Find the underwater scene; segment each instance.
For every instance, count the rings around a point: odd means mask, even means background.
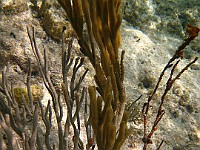
[[[83,150],[164,150],[200,150],[200,24],[200,0],[0,0],[0,133],[0,150],[23,150],[27,149],[38,150],[62,150],[66,149]]]

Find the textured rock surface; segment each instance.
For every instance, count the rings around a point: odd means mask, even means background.
[[[14,0],[2,0],[2,2],[0,2],[0,6],[4,14],[9,15],[17,14],[28,10],[28,8],[27,1],[25,0],[16,0],[18,1]]]
[[[66,38],[70,37],[73,33],[73,32],[72,28],[70,24],[67,20],[67,16],[65,16],[65,12],[61,9],[60,8],[60,7],[56,0],[50,0],[52,1],[47,0],[40,4],[40,3],[38,4],[39,10],[38,12],[41,19],[41,23],[46,33],[56,40],[60,41],[61,40],[63,27],[65,26],[67,29],[64,36]]]
[[[166,112],[163,119],[160,123],[158,131],[156,131],[155,136],[153,136],[154,145],[149,146],[155,150],[162,138],[166,141],[162,148],[168,150],[168,149],[188,147],[188,149],[194,149],[191,147],[196,147],[195,150],[200,149],[200,104],[200,80],[198,77],[200,76],[200,72],[198,69],[196,70],[192,68],[184,73],[180,80],[177,81],[168,95],[165,103],[164,108]],[[149,93],[151,93],[162,70],[170,58],[173,54],[177,47],[182,41],[171,37],[164,37],[156,42],[151,40],[149,37],[140,31],[127,26],[122,29],[123,40],[122,49],[126,50],[125,57],[125,64],[126,84],[127,96],[128,100],[134,100],[138,98],[142,94],[143,96],[140,101],[141,105],[145,101],[146,101]],[[150,121],[153,117],[155,117],[156,109],[158,105],[165,86],[165,83],[170,72],[168,71],[157,93],[154,98],[154,102],[152,104],[152,108],[150,114],[153,113],[154,114],[150,117]],[[181,68],[191,61],[185,58],[179,66],[177,71],[180,71]],[[200,60],[194,65],[200,67]],[[163,35],[159,35],[162,37]],[[199,56],[198,54],[195,56]]]
[[[124,9],[124,18],[129,22],[135,27],[141,30],[146,31],[148,31],[144,33],[150,32],[149,30],[157,31],[162,32],[166,34],[170,34],[174,36],[183,36],[183,32],[186,25],[189,24],[200,26],[199,16],[200,10],[200,1],[192,0],[188,1],[182,0],[167,0],[169,1],[161,0],[125,0]]]

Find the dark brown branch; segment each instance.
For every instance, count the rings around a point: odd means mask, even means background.
[[[192,62],[187,65],[173,78],[173,75],[177,67],[179,62],[180,62],[180,58],[184,57],[183,56],[183,52],[184,48],[196,37],[187,37],[189,38],[185,39],[183,43],[178,49],[175,53],[173,57],[169,60],[167,64],[161,73],[157,83],[152,94],[149,97],[147,102],[145,103],[144,103],[142,111],[143,112],[144,122],[144,132],[143,141],[144,145],[143,150],[146,150],[147,146],[147,145],[152,143],[151,138],[155,131],[157,130],[157,126],[160,121],[162,118],[165,112],[164,111],[162,108],[163,105],[165,100],[165,96],[166,96],[168,92],[171,88],[175,81],[180,78],[180,77],[190,66],[196,62],[198,58],[195,58]],[[172,67],[171,72],[168,79],[164,92],[161,97],[161,101],[158,109],[156,119],[155,117],[154,123],[150,132],[147,135],[147,116],[149,109],[151,100],[156,92],[162,79],[166,70],[171,67]],[[172,63],[177,59],[178,59],[175,64]]]
[[[162,140],[157,149],[157,150],[161,150],[160,149],[164,142],[164,140]]]

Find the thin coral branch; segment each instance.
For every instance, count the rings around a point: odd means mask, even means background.
[[[0,149],[2,150],[6,149],[5,142],[3,138],[3,131],[1,126],[0,128]]]
[[[74,88],[74,91],[79,91],[81,83],[82,83],[85,77],[89,70],[90,69],[86,69],[84,73],[82,74]]]
[[[164,140],[162,140],[157,149],[158,150],[160,150],[164,142]]]
[[[67,81],[67,77],[66,79],[67,74],[66,65],[68,62],[66,59],[66,52],[64,42],[64,33],[66,29],[66,27],[63,27],[62,36],[62,70],[63,80],[65,84]]]
[[[29,57],[28,62],[28,68],[27,81],[27,90],[29,99],[31,112],[33,112],[33,99],[30,86],[31,74],[31,61]]]
[[[96,144],[94,142],[94,137],[92,137],[92,128],[90,124],[89,125],[89,120],[88,118],[89,114],[88,109],[89,111],[88,107],[89,103],[88,105],[88,99],[87,101],[88,97],[88,93],[86,88],[85,97],[85,103],[84,107],[85,105],[84,110],[84,122],[86,130],[87,139],[88,139],[86,146],[86,149],[89,150],[90,148],[91,147]]]
[[[183,73],[193,64],[197,61],[198,58],[196,57],[192,62],[187,65],[173,78],[174,73],[180,61],[180,60],[183,56],[183,51],[185,48],[198,34],[196,35],[195,33],[195,36],[191,36],[191,35],[186,39],[184,41],[180,47],[179,45],[179,47],[172,58],[168,61],[167,65],[166,65],[161,73],[153,92],[149,97],[147,102],[145,103],[144,103],[142,111],[143,112],[144,122],[143,121],[144,127],[144,135],[142,140],[143,140],[144,145],[143,150],[146,150],[148,144],[152,144],[152,142],[151,138],[154,133],[157,129],[157,126],[160,121],[162,118],[165,112],[162,108],[167,94],[173,85],[176,80],[180,78]],[[159,86],[164,75],[166,70],[170,68],[171,67],[172,67],[171,72],[167,81],[166,86],[164,92],[161,97],[161,101],[159,106],[158,108],[157,115],[154,121],[154,123],[150,132],[149,133],[148,135],[147,130],[147,115],[150,107],[150,103]],[[177,59],[178,59],[174,65],[173,62]],[[161,143],[160,147],[162,145]]]
[[[76,148],[77,150],[78,147],[78,143],[79,135],[78,131],[79,132],[77,128],[76,127],[75,123],[73,122],[72,113],[72,107],[69,100],[67,86],[66,88],[65,84],[62,84],[62,88],[64,96],[64,98],[68,108],[67,113],[68,111],[69,120],[74,130],[74,150]]]
[[[8,104],[6,104],[6,103],[3,99],[2,103],[5,111],[3,111],[6,115],[6,113],[9,114],[10,119],[10,123],[15,132],[21,137],[22,137],[22,130],[20,126],[19,127],[20,121],[18,105],[16,102],[16,101],[13,100],[9,92],[8,93],[7,82],[6,75],[5,73],[6,67],[5,67],[2,72],[2,86],[6,97],[8,101]],[[14,116],[13,116],[11,108],[15,108],[16,115],[16,119],[17,121],[15,122]]]
[[[32,47],[33,52],[35,56],[36,57],[40,72],[42,75],[45,86],[49,92],[52,98],[53,106],[56,117],[58,127],[59,145],[59,149],[63,149],[64,144],[63,143],[63,130],[61,122],[63,114],[59,114],[63,112],[59,109],[63,109],[58,106],[60,106],[58,100],[58,96],[56,91],[50,78],[50,74],[48,70],[48,62],[47,51],[44,47],[44,66],[42,63],[42,58],[37,47],[36,41],[35,38],[35,33],[34,28],[32,28],[33,32],[33,36],[31,38],[30,32],[28,29],[28,33],[30,41],[34,47]]]
[[[45,143],[48,150],[52,150],[53,149],[50,145],[50,133],[52,125],[51,121],[52,119],[52,112],[50,104],[50,100],[49,100],[45,111],[43,107],[43,106],[40,99],[39,100],[39,104],[41,109],[41,113],[42,119],[46,127],[45,139]]]
[[[38,105],[35,106],[33,121],[33,125],[32,134],[30,140],[30,150],[36,150],[36,146],[37,136],[38,120]]]
[[[0,116],[0,124],[1,126],[4,130],[7,136],[8,140],[8,149],[13,150],[17,150],[17,145],[16,140],[10,127],[10,121],[9,117],[8,119],[9,115],[6,115],[3,117],[1,113]],[[5,117],[5,120],[4,118]]]
[[[121,80],[123,83],[124,79],[124,59],[125,51],[123,50],[121,54],[121,58],[120,67],[121,72],[120,73]]]
[[[64,95],[65,102],[67,105],[68,110],[67,111],[67,118],[65,124],[64,136],[65,138],[66,139],[69,133],[69,128],[70,124],[72,125],[74,132],[74,139],[73,137],[74,143],[74,148],[79,148],[83,149],[83,143],[79,137],[80,127],[80,118],[79,114],[82,103],[82,102],[84,98],[85,89],[82,90],[81,98],[79,95],[80,86],[84,79],[88,71],[88,69],[86,69],[82,75],[80,77],[78,81],[77,80],[77,75],[79,70],[82,66],[84,62],[84,58],[77,57],[75,60],[75,63],[73,58],[69,58],[71,57],[72,47],[73,38],[70,40],[68,42],[67,52],[66,53],[65,47],[64,38],[62,38],[62,68],[63,82],[62,87]],[[74,65],[72,70],[72,74],[70,82],[68,83],[67,77],[71,67],[73,63],[74,62]],[[75,103],[76,109],[74,115],[72,112],[74,105],[74,101]],[[68,142],[65,140],[66,147],[68,147]],[[76,119],[77,120],[77,127],[76,124],[74,123]],[[63,30],[62,34],[64,34],[65,27]]]
[[[25,99],[23,94],[22,93],[21,98],[25,108],[26,109],[29,116],[32,116],[32,114],[31,110],[28,105],[26,100]]]
[[[44,150],[42,140],[41,142],[41,137],[39,135],[40,131],[43,131],[41,130],[37,132],[37,149],[40,150]],[[51,149],[50,148],[50,150],[51,150]]]
[[[8,91],[7,84],[6,71],[6,67],[4,67],[4,69],[2,71],[2,86],[5,94],[10,105],[13,106],[13,101],[11,96],[9,92]]]
[[[63,117],[63,106],[61,98],[61,94],[59,90],[58,97],[58,103],[60,112],[58,113],[60,114],[59,121],[57,122],[61,122]]]

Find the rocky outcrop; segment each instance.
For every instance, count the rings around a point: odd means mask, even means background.
[[[200,102],[199,104],[200,96],[200,81],[198,77],[200,76],[200,70],[198,69],[200,66],[200,61],[199,61],[181,76],[180,80],[176,81],[172,89],[169,93],[165,102],[164,106],[165,114],[163,118],[158,126],[158,130],[153,137],[153,144],[149,148],[155,150],[159,141],[160,143],[162,138],[165,142],[162,148],[165,149],[174,149],[181,150],[181,148],[186,147],[189,149],[199,150],[200,146],[200,110]],[[147,99],[149,94],[152,93],[154,87],[162,70],[177,48],[181,44],[181,40],[175,39],[172,37],[167,37],[167,41],[163,40],[154,41],[142,32],[131,27],[126,26],[122,30],[122,49],[126,51],[124,61],[125,59],[125,82],[127,94],[127,98],[129,102],[137,99],[142,94],[142,98],[139,100],[140,104],[141,109],[143,104]],[[152,113],[149,117],[150,126],[154,123],[150,121],[155,118],[157,106],[160,102],[160,99],[164,91],[165,85],[170,72],[168,71],[164,77],[160,87],[157,93],[153,99],[151,113]],[[184,59],[178,67],[177,71],[181,69],[192,60]],[[135,135],[136,138],[138,135]],[[198,54],[195,56],[199,56]]]
[[[200,1],[190,0],[192,1],[178,0],[172,0],[168,1],[162,0],[125,0],[123,11],[124,11],[124,19],[125,19],[129,22],[135,27],[143,31],[145,31],[145,33],[151,32],[151,30],[159,32],[163,32],[165,34],[171,34],[171,36],[183,37],[184,33],[184,29],[187,24],[191,24],[193,25],[200,26],[199,16],[200,10]]]

